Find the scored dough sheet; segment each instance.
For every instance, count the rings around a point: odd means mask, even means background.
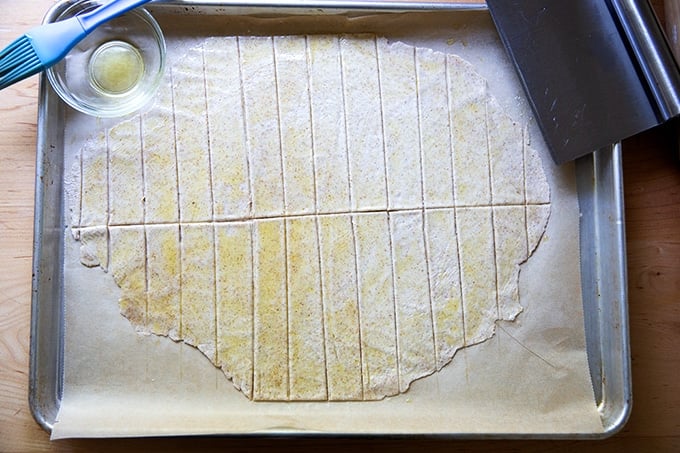
[[[158,105],[173,105],[174,126],[167,124],[168,112],[156,108],[112,131],[140,140],[139,148],[116,147],[117,137],[91,134],[112,124],[70,113],[67,120],[66,172],[78,164],[101,174],[111,187],[83,185],[76,242],[67,230],[65,242],[65,392],[53,437],[282,431],[410,433],[561,433],[602,431],[587,367],[580,293],[577,202],[572,165],[553,166],[488,16],[476,13],[441,17],[419,14],[354,19],[326,18],[323,31],[366,32],[416,46],[412,61],[396,59],[380,40],[348,46],[350,40],[310,39],[306,50],[315,64],[300,66],[305,61],[265,62],[276,55],[296,55],[305,41],[282,35],[308,23],[309,18],[292,18],[273,27],[271,36],[241,41],[248,51],[224,43],[237,38],[206,39],[213,28],[188,38],[181,29],[167,34],[173,89],[159,92]],[[519,289],[499,287],[495,279],[461,287],[461,300],[452,285],[420,286],[412,283],[445,274],[447,281],[458,281],[465,270],[430,256],[461,256],[505,282],[514,279],[512,260],[538,242],[540,232],[527,227],[524,238],[496,226],[511,222],[540,222],[545,206],[526,202],[544,197],[525,183],[541,168],[512,168],[513,162],[491,154],[482,174],[459,171],[455,180],[445,176],[484,149],[500,149],[517,136],[484,136],[457,151],[450,168],[436,164],[451,154],[440,136],[442,112],[466,107],[446,105],[447,88],[462,90],[455,102],[474,102],[485,88],[469,85],[421,87],[428,98],[407,106],[390,97],[391,85],[438,79],[430,74],[449,66],[429,63],[445,54],[458,54],[486,79],[499,108],[522,125],[519,139],[538,151],[551,188],[552,215],[540,246],[521,271]],[[444,305],[494,291],[512,303],[488,302],[501,319],[514,319],[517,299],[524,309],[514,321],[489,325],[470,312],[464,332],[447,313],[466,310]],[[186,97],[195,69],[179,57],[200,42],[204,67],[238,61],[238,69],[205,79],[204,94]],[[394,140],[427,150],[375,159],[368,149],[388,149]],[[367,75],[355,78],[324,46],[340,46],[338,55],[359,60]],[[328,165],[310,165],[284,150],[286,146],[311,150]],[[168,284],[178,272],[186,301],[213,299],[212,307],[178,301],[179,288]],[[505,178],[480,185],[490,172],[527,174],[519,183]],[[343,334],[331,356],[315,338],[329,339],[336,329]],[[242,117],[226,113],[215,100],[246,105]],[[361,325],[337,325],[348,318],[329,314],[355,309]],[[271,105],[256,106],[268,97],[277,99],[277,117],[258,114]],[[344,111],[345,137],[330,132],[339,111]],[[359,306],[333,296],[355,286]],[[404,300],[432,300],[426,317]],[[450,364],[451,345],[479,343],[495,328],[492,339],[458,351]],[[309,72],[309,95],[300,99],[300,72]],[[410,136],[401,123],[421,121],[423,133]],[[414,80],[392,80],[384,65],[399,74],[399,64]],[[160,184],[181,188],[175,198],[151,189]],[[140,335],[125,317],[142,321],[146,332],[169,336]],[[503,131],[502,117],[481,113],[490,126]],[[494,241],[481,245],[464,231],[482,232]],[[351,84],[360,79],[367,97],[354,99]],[[343,79],[344,97],[322,89],[338,81]],[[112,250],[146,250],[146,259],[117,253]],[[395,276],[376,286],[383,267],[391,267]],[[108,201],[108,219],[93,206],[102,198]],[[393,310],[360,301],[394,300]],[[234,150],[232,155],[212,152],[192,153],[195,148]],[[267,28],[266,19],[247,18],[246,24]],[[378,349],[363,348],[358,342],[371,340],[382,346]],[[164,161],[168,144],[176,150],[173,162]],[[311,136],[293,132],[311,122]],[[451,206],[450,193],[460,193],[459,208]],[[454,214],[460,228],[457,241],[450,221]],[[125,193],[141,186],[145,198]],[[456,131],[475,119],[460,117]],[[354,269],[354,273],[334,274],[335,267]],[[207,270],[199,281],[191,279],[198,269]],[[430,342],[417,337],[423,331],[432,332]],[[273,301],[290,300],[284,312]],[[220,27],[234,19],[212,18]],[[334,366],[357,371],[333,374]],[[247,80],[242,91],[228,88]],[[382,127],[382,135],[361,133]],[[282,403],[290,394],[302,401]],[[280,354],[281,343],[287,344],[288,356]],[[103,195],[102,190],[115,191],[120,197]],[[384,141],[366,144],[362,137]],[[96,152],[100,143],[109,156]]]

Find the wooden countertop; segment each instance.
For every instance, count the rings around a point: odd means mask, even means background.
[[[634,402],[631,419],[621,433],[605,441],[481,441],[411,440],[313,440],[188,438],[182,439],[72,440],[49,442],[49,436],[33,421],[28,405],[28,372],[34,180],[35,170],[37,99],[38,79],[34,77],[0,92],[0,452],[51,451],[169,451],[202,450],[243,451],[247,449],[321,450],[342,451],[355,448],[366,448],[395,452],[426,448],[430,451],[572,451],[680,451],[680,163],[674,150],[675,140],[671,127],[661,127],[624,141],[623,161],[625,188],[630,324]],[[52,0],[0,1],[0,47],[4,45],[41,20]]]

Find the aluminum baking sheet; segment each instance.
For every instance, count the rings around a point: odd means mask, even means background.
[[[494,78],[494,68],[489,62],[503,61],[505,68],[509,68],[484,5],[479,4],[387,2],[286,2],[266,3],[169,1],[156,3],[150,9],[159,19],[172,49],[176,52],[210,35],[277,34],[286,32],[317,33],[373,32],[395,40],[436,42],[473,62],[488,79],[493,92],[518,108],[515,112],[522,120],[531,121],[516,81],[507,86]],[[586,342],[590,375],[601,429],[571,430],[558,429],[537,431],[522,427],[522,423],[508,417],[481,429],[439,429],[430,434],[471,437],[603,437],[619,430],[629,415],[631,395],[627,325],[625,261],[620,150],[618,145],[577,161],[575,167],[553,168],[551,172],[559,175],[575,170],[575,177],[570,189],[577,193],[580,223],[581,275]],[[38,140],[30,381],[30,402],[35,417],[46,430],[53,430],[64,396],[64,377],[70,374],[65,352],[73,336],[66,326],[68,295],[72,293],[67,274],[69,246],[65,226],[64,178],[69,166],[69,153],[81,138],[72,127],[80,122],[96,127],[98,122],[67,110],[43,79],[41,83]],[[397,431],[341,428],[316,431],[302,429],[293,422],[291,426],[273,425],[260,433],[329,434],[428,434],[426,429],[409,429],[408,419]],[[370,420],[375,403],[365,407],[353,405],[345,409],[355,418]],[[209,433],[244,434],[225,421],[222,428],[213,428]],[[401,402],[418,412],[415,392],[402,395]],[[97,435],[123,435],[104,426]],[[59,13],[60,3],[47,16],[48,21]],[[200,27],[186,16],[201,15]],[[300,406],[296,409],[314,410],[314,405]],[[164,434],[184,433],[170,428]],[[337,404],[332,410],[346,411]],[[191,412],[182,414],[191,419]],[[163,434],[157,430],[148,434]]]

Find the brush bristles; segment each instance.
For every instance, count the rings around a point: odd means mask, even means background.
[[[22,36],[10,44],[0,52],[0,90],[4,88],[41,71],[43,67],[41,62],[34,50],[30,41],[26,36]]]

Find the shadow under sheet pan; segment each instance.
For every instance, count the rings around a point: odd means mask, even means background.
[[[169,67],[190,48],[213,36],[369,33],[462,56],[488,80],[490,90],[512,117],[526,124],[526,130],[541,155],[555,201],[566,199],[576,207],[561,228],[559,206],[554,204],[547,232],[536,254],[547,249],[560,256],[560,232],[565,230],[575,246],[574,272],[560,268],[561,258],[547,257],[549,276],[574,273],[578,288],[565,291],[557,281],[544,284],[554,292],[542,297],[570,307],[579,316],[569,317],[580,336],[563,342],[582,344],[588,359],[583,361],[592,408],[587,416],[597,420],[594,425],[541,425],[539,421],[560,413],[552,407],[551,396],[567,407],[559,388],[549,388],[569,373],[555,364],[549,354],[560,354],[560,347],[540,359],[553,366],[545,379],[527,381],[521,365],[492,367],[487,364],[503,355],[507,345],[528,351],[550,329],[542,327],[522,338],[521,326],[530,326],[543,301],[521,299],[524,310],[515,322],[499,322],[495,338],[458,352],[452,362],[434,375],[419,380],[405,393],[381,401],[359,402],[254,402],[247,399],[193,347],[151,335],[139,335],[119,313],[116,289],[110,282],[100,291],[97,285],[111,276],[98,269],[86,269],[77,262],[77,246],[69,230],[67,182],[77,152],[92,130],[115,124],[68,110],[43,77],[41,81],[38,132],[30,366],[30,405],[36,420],[55,437],[99,437],[190,434],[326,436],[363,435],[430,436],[460,438],[604,438],[616,432],[626,423],[631,407],[630,361],[628,334],[625,249],[620,145],[616,144],[570,164],[555,167],[549,157],[507,57],[504,52],[485,6],[477,3],[355,2],[202,2],[177,0],[155,2],[148,8],[158,20],[167,38]],[[117,344],[87,337],[106,330],[121,336],[121,348],[142,349],[146,354],[167,353],[183,362],[184,377],[166,389],[161,378],[127,388],[128,380],[145,380],[144,370],[125,365],[97,370],[99,364],[125,356],[121,351],[113,351]],[[137,421],[139,410],[128,405],[137,398],[141,403],[161,400],[173,419],[150,416]],[[101,407],[85,426],[78,425],[79,413],[86,414],[90,403]],[[484,380],[497,373],[496,381],[504,380],[503,388],[484,387]],[[51,22],[69,2],[56,4],[45,19]],[[525,397],[528,418],[518,416],[514,408]],[[215,389],[231,394],[223,400],[210,396]],[[190,382],[194,365],[203,370],[195,381]],[[81,306],[71,299],[73,294],[90,302]],[[530,273],[523,264],[521,277],[530,279]],[[478,363],[487,363],[484,371],[474,370]],[[113,389],[109,401],[100,392]],[[82,327],[95,318],[99,326]],[[164,391],[178,396],[163,400]],[[542,400],[538,410],[532,409],[535,400]],[[504,397],[515,399],[505,408]],[[149,429],[138,426],[150,420]],[[115,319],[98,318],[107,313]],[[60,430],[59,423],[70,424]]]

